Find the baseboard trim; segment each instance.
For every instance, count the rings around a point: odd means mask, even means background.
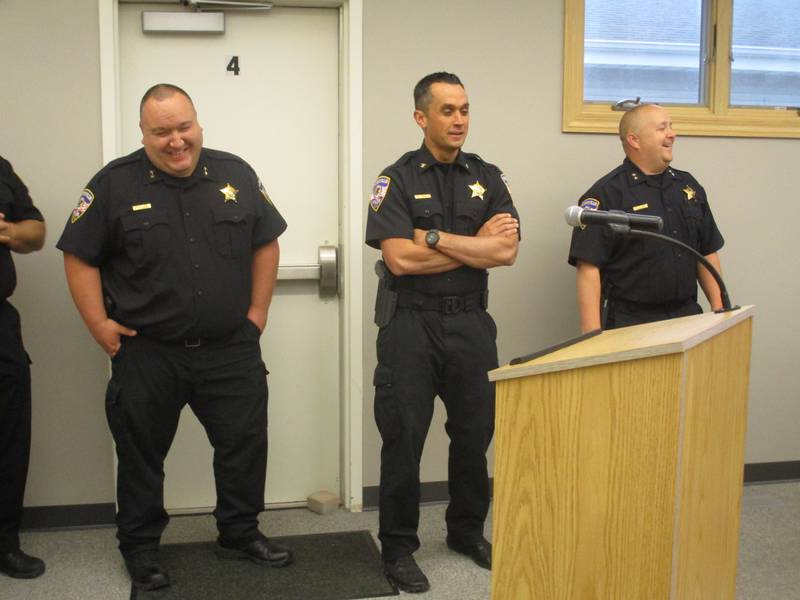
[[[449,500],[448,481],[437,481],[435,482],[422,482],[420,488],[420,504],[445,502]],[[379,486],[363,487],[362,493],[363,505],[364,510],[378,509],[379,500]],[[489,478],[490,497],[493,492],[493,478]]]
[[[24,507],[21,530],[64,529],[110,526],[115,525],[115,516],[116,508],[114,503],[100,503],[92,504],[28,507]]]
[[[753,463],[744,465],[744,484],[776,483],[785,481],[800,480],[800,461],[785,461],[781,462]],[[445,502],[449,500],[449,495],[446,481],[422,482],[420,491],[421,495],[421,503]],[[379,486],[363,487],[363,505],[365,510],[378,508],[379,494]],[[490,478],[490,490],[493,489],[493,480]]]
[[[23,511],[22,530],[28,531],[48,529],[59,529],[113,526],[115,522],[115,503],[98,503],[92,504],[28,507]],[[744,484],[761,484],[800,480],[800,460],[791,461],[752,463],[744,465]],[[421,503],[430,503],[445,502],[449,500],[448,486],[447,481],[422,482],[420,490]],[[379,501],[379,486],[368,486],[363,488],[363,506],[365,510],[377,509]],[[490,493],[493,488],[493,480],[490,478]]]
[[[789,461],[746,464],[744,470],[744,484],[772,483],[791,480],[800,480],[800,460],[795,461]]]

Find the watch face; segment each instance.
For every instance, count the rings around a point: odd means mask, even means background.
[[[431,247],[435,246],[439,240],[439,235],[437,230],[431,230],[426,233],[426,237],[425,239],[427,244]]]

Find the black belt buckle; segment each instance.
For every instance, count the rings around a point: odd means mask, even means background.
[[[458,296],[450,296],[446,297],[441,297],[441,309],[442,313],[446,315],[450,315],[455,314],[459,312],[463,309],[463,299]]]
[[[188,349],[201,347],[201,338],[197,337],[198,338],[190,338],[184,340],[184,347]]]

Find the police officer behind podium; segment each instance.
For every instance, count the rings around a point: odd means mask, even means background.
[[[0,157],[0,572],[15,578],[36,578],[46,570],[43,560],[25,554],[20,548],[19,531],[22,517],[24,493],[28,472],[31,438],[31,388],[29,360],[22,343],[19,314],[8,300],[16,288],[17,276],[11,252],[28,253],[42,249],[45,237],[45,228],[42,215],[33,204],[27,189],[8,161]]]
[[[112,360],[112,375],[107,388],[106,412],[118,455],[117,519],[119,547],[136,588],[146,590],[169,586],[169,577],[157,558],[160,537],[169,520],[163,505],[163,462],[175,434],[181,409],[187,402],[204,427],[213,447],[217,502],[214,514],[219,532],[217,552],[222,558],[243,558],[271,568],[285,566],[294,559],[291,551],[268,540],[258,529],[257,516],[263,509],[267,451],[267,377],[259,346],[277,274],[280,235],[286,226],[251,167],[234,155],[203,147],[203,136],[192,101],[186,92],[171,84],[159,84],[146,91],[139,108],[143,148],[108,164],[90,182],[68,220],[58,246],[64,253],[67,278],[74,301],[91,334]]]
[[[376,422],[382,438],[379,512],[379,536],[386,575],[406,592],[424,592],[430,584],[412,556],[420,545],[418,534],[420,488],[419,465],[437,394],[443,400],[447,413],[446,430],[450,439],[448,484],[450,501],[446,514],[447,544],[451,549],[468,556],[483,568],[491,569],[491,546],[482,533],[490,502],[486,454],[494,428],[494,389],[486,373],[497,366],[496,327],[487,310],[487,268],[514,264],[519,240],[518,216],[500,169],[460,150],[467,136],[470,116],[467,94],[457,75],[436,72],[423,78],[414,88],[415,120],[425,135],[420,149],[406,153],[378,177],[371,195],[365,242],[383,253],[377,266],[380,278],[376,309],[378,363],[374,376]]]
[[[722,308],[720,289],[713,277],[690,253],[665,241],[617,236],[606,225],[574,229],[568,261],[577,268],[577,294],[582,332],[601,328],[608,329],[702,313],[696,297],[698,280],[713,310]],[[656,105],[640,105],[625,113],[620,121],[619,132],[626,158],[621,165],[599,180],[582,196],[580,204],[584,209],[621,210],[630,213],[660,216],[663,220],[665,233],[699,251],[717,270],[721,271],[718,252],[724,241],[716,225],[703,188],[691,174],[671,167],[675,137],[670,117],[666,110]]]

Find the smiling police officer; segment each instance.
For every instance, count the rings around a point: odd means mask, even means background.
[[[214,470],[218,499],[214,513],[219,531],[218,552],[223,558],[243,558],[276,568],[292,562],[292,551],[266,539],[257,528],[257,515],[263,510],[267,449],[267,377],[259,346],[276,278],[279,254],[278,239],[286,226],[251,167],[235,155],[203,148],[203,136],[192,101],[184,91],[172,84],[158,84],[146,92],[139,107],[143,149],[107,164],[90,182],[68,220],[58,246],[64,253],[67,278],[74,301],[91,334],[112,360],[112,375],[106,395],[106,410],[119,461],[117,485],[119,546],[135,586],[147,590],[169,585],[168,575],[157,560],[160,537],[169,520],[163,506],[163,462],[175,434],[181,409],[187,402],[205,428],[214,450]]]
[[[712,275],[685,250],[659,240],[615,236],[609,227],[587,227],[574,229],[568,261],[577,268],[577,294],[582,332],[603,328],[609,329],[700,313],[702,309],[696,301],[698,280],[713,310],[723,307],[720,290]],[[580,204],[585,209],[620,210],[630,213],[660,216],[663,220],[665,233],[699,251],[717,270],[721,271],[718,252],[724,241],[716,225],[703,188],[690,173],[670,167],[676,135],[668,112],[658,105],[640,105],[625,113],[620,121],[619,132],[626,158],[622,164],[595,183],[581,199]]]
[[[450,438],[449,467],[450,502],[446,515],[448,547],[471,557],[481,567],[491,569],[491,545],[483,538],[483,527],[490,503],[486,455],[494,427],[494,386],[488,381],[487,371],[497,367],[496,326],[487,311],[487,268],[514,264],[519,240],[518,218],[502,172],[476,155],[460,151],[469,130],[469,104],[465,90],[457,75],[436,72],[423,78],[414,88],[414,119],[424,133],[423,144],[383,171],[374,185],[368,213],[366,243],[381,250],[384,262],[378,262],[380,281],[376,309],[378,363],[374,376],[376,422],[382,438],[379,510],[379,536],[386,575],[406,592],[424,592],[430,585],[412,556],[421,544],[417,535],[420,491],[419,462],[432,415],[434,397],[441,396],[448,414],[446,430]]]

